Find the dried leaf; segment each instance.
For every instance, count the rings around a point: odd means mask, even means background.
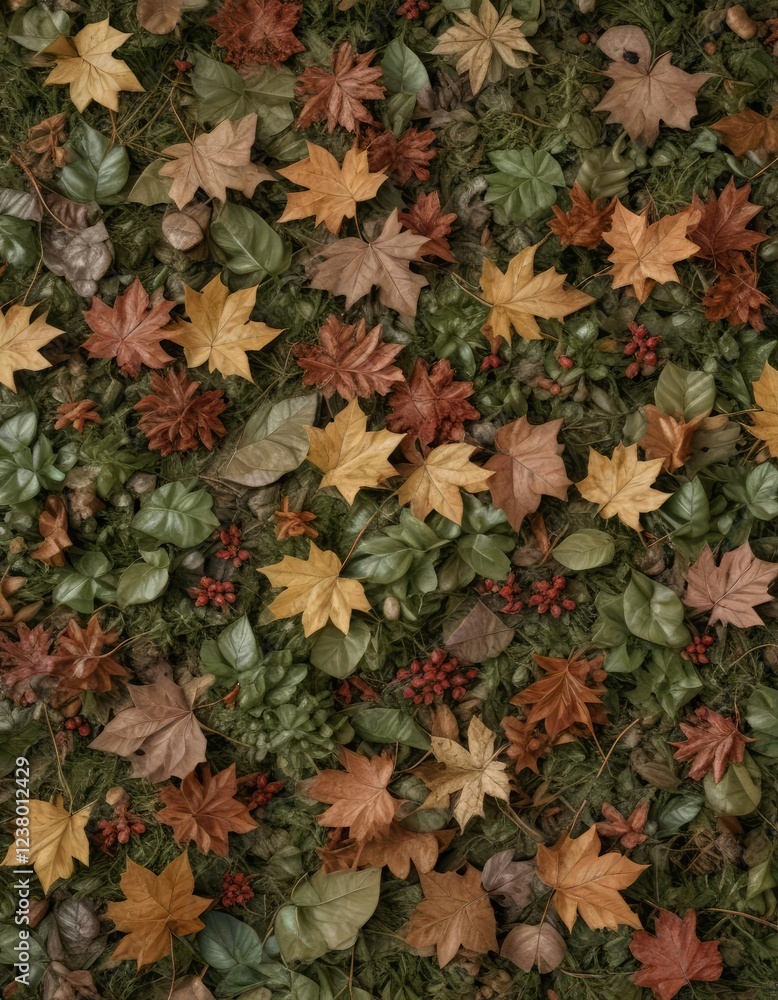
[[[39,530],[44,539],[41,545],[29,552],[31,557],[53,567],[62,567],[66,565],[66,561],[63,551],[74,544],[68,534],[69,525],[66,506],[61,497],[56,495],[50,495],[46,500],[45,507],[39,518],[38,524]]]
[[[644,930],[637,930],[630,945],[631,954],[644,966],[633,977],[634,982],[640,986],[650,988],[658,1000],[671,1000],[679,991],[693,982],[712,982],[720,979],[723,969],[723,962],[720,954],[718,941],[702,943],[696,935],[696,912],[688,909],[683,918],[661,908],[655,925],[656,934],[652,935]]]
[[[681,723],[680,727],[686,739],[682,742],[668,744],[677,748],[674,759],[681,761],[692,761],[689,777],[700,782],[711,771],[717,784],[721,781],[730,763],[741,763],[744,757],[745,745],[753,740],[741,734],[733,721],[704,706],[695,709],[693,717],[686,723]]]
[[[312,94],[303,107],[297,122],[297,128],[305,128],[316,122],[327,120],[329,133],[333,132],[337,124],[352,132],[356,132],[359,123],[371,123],[373,118],[361,101],[384,98],[385,88],[375,82],[382,77],[382,68],[369,65],[375,54],[374,50],[357,55],[348,41],[344,41],[331,57],[331,73],[314,66],[307,67],[299,78],[295,90],[296,96],[300,99]]]
[[[72,619],[57,640],[56,652],[51,658],[53,671],[61,680],[63,686],[69,690],[105,693],[113,688],[113,678],[129,678],[130,672],[108,654],[119,641],[119,632],[104,632],[95,614],[90,619],[86,629],[81,628],[76,619]]]
[[[226,61],[240,67],[249,64],[271,65],[277,69],[294,54],[306,51],[293,32],[302,11],[302,4],[282,2],[278,0],[226,0],[221,9],[207,19],[209,25],[220,34],[215,42],[226,50]]]
[[[512,905],[521,909],[528,905],[532,897],[531,885],[534,878],[534,868],[530,863],[513,861],[514,852],[512,848],[489,857],[485,864],[482,875],[482,886],[490,895],[504,905]]]
[[[54,803],[32,799],[28,801],[30,840],[28,855],[46,895],[59,878],[69,878],[75,870],[74,859],[81,861],[85,865],[89,866],[89,845],[85,830],[94,802],[72,814],[64,808],[62,795]],[[4,866],[19,867],[16,843],[12,844],[2,862]]]
[[[478,493],[488,488],[488,481],[492,474],[471,462],[470,458],[478,449],[464,443],[439,445],[424,456],[415,451],[405,450],[406,457],[412,460],[412,464],[398,467],[398,473],[407,478],[396,494],[400,505],[410,504],[413,516],[423,521],[433,509],[455,523],[461,525],[464,511],[460,488],[469,493]]]
[[[677,419],[665,413],[656,406],[648,404],[643,407],[647,424],[645,433],[639,442],[648,460],[662,459],[662,467],[665,471],[672,472],[684,465],[692,451],[692,438],[697,428],[705,420],[705,415],[701,415],[687,422],[682,419]]]
[[[767,116],[762,115],[752,109],[748,108],[743,111],[724,118],[708,127],[721,134],[724,142],[736,156],[741,157],[751,150],[763,150],[768,156],[774,156],[778,151],[778,113],[774,112]]]
[[[400,212],[398,218],[405,227],[415,234],[426,237],[428,242],[421,248],[420,255],[435,257],[456,264],[456,258],[450,248],[447,238],[457,217],[455,213],[441,214],[440,195],[435,191],[428,193],[420,192],[416,201],[408,211]]]
[[[428,147],[436,140],[436,134],[430,130],[420,131],[415,128],[407,128],[398,139],[390,129],[381,130],[370,126],[366,131],[362,144],[368,155],[371,170],[385,172],[397,186],[404,186],[413,176],[418,180],[428,180],[430,176],[429,164],[437,155],[437,151]]]
[[[44,216],[42,230],[42,258],[45,265],[53,274],[65,277],[79,296],[90,297],[96,294],[98,282],[113,264],[114,251],[105,223],[100,219],[90,225],[90,209],[87,205],[74,203],[56,194],[48,194],[45,200],[49,208],[60,224],[48,213]]]
[[[628,818],[624,817],[618,809],[606,802],[602,803],[602,811],[605,821],[601,821],[596,824],[597,831],[600,836],[615,839],[626,849],[631,849],[648,839],[648,835],[642,832],[648,816],[648,803],[644,800],[634,809]]]
[[[461,659],[474,663],[478,663],[497,656],[509,646],[515,634],[515,630],[504,624],[502,620],[479,600],[468,613],[445,637],[445,648]]]
[[[550,206],[556,218],[548,222],[548,227],[559,239],[562,246],[572,245],[595,250],[602,241],[604,232],[610,228],[616,199],[612,198],[609,203],[605,198],[591,199],[576,180],[570,192],[571,208],[565,213],[556,205]]]
[[[689,230],[688,238],[699,247],[695,256],[708,261],[718,270],[727,270],[737,258],[732,252],[753,251],[756,245],[770,238],[765,234],[746,229],[747,225],[763,208],[748,201],[752,187],[747,183],[741,188],[735,188],[734,178],[730,178],[722,193],[717,197],[715,191],[710,191],[705,203],[694,192],[691,209],[700,213],[700,219],[695,228]]]
[[[671,495],[651,489],[663,465],[663,458],[644,462],[637,459],[637,444],[626,447],[619,442],[610,459],[590,448],[587,478],[576,485],[583,498],[599,505],[599,515],[606,519],[618,515],[620,520],[638,532],[642,530],[639,518],[640,514],[658,509]]]
[[[307,793],[318,801],[330,804],[330,808],[316,818],[321,826],[349,827],[351,836],[359,841],[369,840],[378,834],[387,832],[401,803],[386,790],[393,775],[394,763],[392,758],[384,754],[368,758],[341,747],[337,755],[346,771],[330,770],[321,771],[307,785]]]
[[[137,378],[142,364],[153,369],[161,368],[173,359],[161,346],[161,341],[166,338],[163,329],[169,321],[169,314],[175,303],[164,298],[151,304],[149,297],[139,279],[135,278],[125,291],[118,295],[110,307],[98,298],[93,298],[90,309],[84,312],[83,316],[93,333],[82,345],[91,358],[114,358],[123,373],[131,378]]]
[[[766,325],[761,308],[766,307],[774,314],[778,314],[778,310],[772,303],[769,297],[757,288],[758,278],[755,261],[750,263],[742,254],[734,255],[730,272],[720,274],[717,281],[706,289],[702,302],[705,318],[712,323],[725,319],[732,325],[747,323],[757,332],[764,331]]]
[[[529,973],[536,966],[539,973],[546,974],[558,967],[562,960],[566,951],[565,941],[549,922],[544,922],[539,925],[519,924],[512,928],[504,940],[500,953],[502,957],[507,958],[525,972]]]
[[[437,444],[464,440],[464,420],[478,420],[481,414],[468,401],[474,391],[474,383],[456,381],[450,362],[446,359],[438,360],[432,367],[421,358],[417,358],[410,379],[393,387],[388,400],[392,410],[386,417],[387,427],[396,432],[405,433],[419,440],[422,445]]]
[[[576,725],[582,726],[592,734],[594,723],[603,723],[605,719],[600,696],[605,693],[605,688],[597,682],[591,683],[592,677],[600,678],[602,659],[579,659],[575,653],[566,658],[558,658],[534,655],[534,661],[548,674],[511,698],[511,705],[532,706],[525,721],[527,727],[542,721],[550,739],[555,740],[560,733]]]
[[[31,321],[32,314],[38,308],[39,302],[30,306],[11,305],[5,313],[0,312],[0,382],[16,393],[15,373],[20,370],[39,371],[51,367],[49,363],[38,350],[60,335],[64,332],[46,323],[47,311]]]
[[[55,668],[50,652],[51,632],[38,623],[32,630],[22,623],[17,626],[17,638],[15,642],[6,631],[0,631],[0,682],[4,694],[19,704],[35,701],[36,696],[32,688],[37,680],[51,674]]]
[[[752,426],[748,428],[750,433],[755,437],[765,442],[767,448],[771,456],[778,457],[778,370],[766,362],[759,379],[752,384],[755,402],[761,411],[751,411]]]
[[[141,26],[148,32],[159,35],[169,34],[177,25],[180,19],[182,10],[182,0],[137,0],[136,15]]]
[[[772,600],[767,588],[778,575],[778,563],[766,562],[755,557],[747,540],[737,548],[725,553],[717,568],[711,548],[706,544],[695,563],[690,567],[687,577],[687,589],[683,599],[685,604],[699,612],[710,612],[709,625],[721,622],[743,628],[764,624],[754,607]]]

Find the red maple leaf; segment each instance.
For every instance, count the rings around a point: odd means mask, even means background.
[[[383,75],[380,66],[369,66],[374,54],[374,50],[357,56],[350,43],[346,41],[331,55],[331,73],[316,67],[307,67],[299,78],[294,92],[299,99],[312,94],[303,107],[297,122],[297,128],[304,128],[316,122],[326,120],[331,134],[339,123],[350,132],[355,132],[359,122],[372,123],[372,116],[361,101],[384,98],[385,88],[375,82]]]
[[[648,838],[642,831],[648,816],[648,802],[644,800],[640,802],[627,819],[616,807],[606,802],[602,803],[602,813],[606,820],[596,823],[597,832],[602,836],[617,839],[620,844],[627,849],[634,848]]]
[[[4,691],[16,704],[27,704],[36,701],[36,695],[33,689],[37,680],[51,674],[56,667],[49,653],[51,642],[51,632],[39,624],[32,629],[21,623],[17,627],[17,640],[15,641],[5,632],[0,631],[0,667],[3,671],[0,675],[0,682]]]
[[[446,238],[451,231],[452,225],[457,218],[455,213],[441,214],[440,198],[438,192],[420,192],[416,203],[406,212],[400,212],[398,218],[405,227],[415,234],[427,237],[428,241],[419,251],[421,255],[433,256],[456,264],[456,258],[451,251],[450,246]]]
[[[650,988],[659,1000],[671,1000],[681,989],[692,981],[707,982],[717,981],[722,974],[723,966],[718,941],[702,943],[696,935],[696,912],[688,909],[683,919],[661,908],[655,925],[656,935],[643,930],[635,931],[630,947],[631,954],[644,965],[632,978],[637,985]]]
[[[378,325],[368,332],[363,318],[355,325],[344,324],[332,313],[319,331],[319,345],[295,344],[293,349],[298,365],[306,371],[303,380],[304,385],[320,387],[327,400],[336,392],[347,401],[360,397],[368,397],[374,393],[386,395],[395,383],[404,381],[404,377],[400,369],[391,363],[402,348],[403,344],[387,344],[382,341],[382,327]]]
[[[760,332],[767,328],[761,310],[764,305],[778,314],[767,295],[760,291],[757,286],[758,277],[755,264],[749,264],[743,254],[733,254],[732,273],[720,274],[718,281],[707,289],[702,301],[705,318],[712,322],[725,319],[732,325],[748,323],[755,331]]]
[[[616,198],[607,203],[605,197],[592,200],[576,180],[570,192],[571,208],[565,213],[557,205],[551,206],[556,219],[548,221],[548,227],[559,239],[562,246],[570,245],[594,249],[602,242],[603,233],[610,229]]]
[[[90,308],[83,316],[93,333],[82,346],[87,350],[91,358],[115,358],[122,372],[129,377],[137,378],[142,363],[150,368],[158,369],[174,359],[163,350],[160,342],[165,339],[163,328],[169,323],[169,314],[175,303],[163,299],[151,306],[149,298],[139,279],[135,279],[124,293],[117,295],[113,307],[94,297]]]
[[[127,678],[131,674],[105,651],[105,647],[111,648],[118,642],[119,636],[117,632],[104,632],[95,614],[90,619],[86,629],[82,629],[76,620],[72,619],[65,630],[58,636],[56,652],[51,658],[54,671],[68,690],[93,691],[104,694],[111,690],[113,677]]]
[[[464,420],[478,420],[481,414],[467,401],[474,391],[473,382],[455,382],[452,368],[448,359],[441,359],[431,368],[427,362],[419,358],[416,362],[410,380],[397,385],[392,391],[388,400],[393,411],[386,416],[386,425],[393,432],[406,433],[413,438],[418,438],[422,445],[439,444],[464,440]]]
[[[695,256],[710,261],[715,269],[725,272],[741,261],[743,251],[752,251],[756,245],[768,239],[768,235],[744,228],[763,208],[748,201],[751,189],[748,183],[739,189],[735,187],[734,178],[730,180],[718,198],[711,190],[705,203],[694,193],[691,210],[700,212],[700,220],[695,229],[687,234],[689,239],[699,247]]]
[[[686,723],[681,723],[680,727],[686,738],[683,742],[669,744],[677,749],[673,759],[680,761],[693,761],[688,776],[695,780],[702,780],[712,770],[716,784],[721,781],[730,763],[737,763],[743,760],[746,743],[754,741],[741,734],[732,719],[726,718],[702,705],[696,709],[692,718]]]
[[[435,132],[429,130],[421,131],[411,126],[397,139],[391,130],[380,131],[374,128],[368,129],[361,146],[367,150],[370,170],[374,172],[381,171],[387,172],[396,184],[403,186],[414,176],[419,180],[428,180],[430,176],[428,165],[437,155],[437,151],[429,148],[436,138]]]
[[[221,10],[206,20],[219,33],[217,44],[226,50],[226,61],[238,66],[254,63],[273,66],[277,69],[294,54],[305,51],[304,47],[292,32],[301,15],[302,5],[295,3],[284,3],[279,0],[227,0]]]
[[[210,452],[216,440],[226,435],[226,429],[218,416],[227,408],[222,389],[199,392],[201,386],[199,382],[189,380],[185,372],[171,370],[164,375],[151,373],[151,384],[154,393],[145,396],[134,406],[135,410],[144,414],[139,421],[139,427],[147,437],[149,450],[159,451],[163,457],[174,451],[185,452],[196,450],[201,442]]]

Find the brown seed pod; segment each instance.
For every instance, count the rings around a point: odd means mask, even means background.
[[[748,40],[753,38],[757,35],[759,28],[759,23],[749,16],[743,6],[739,4],[728,9],[726,15],[726,23],[733,32],[743,39]]]

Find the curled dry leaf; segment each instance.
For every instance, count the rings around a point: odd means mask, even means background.
[[[66,565],[64,550],[74,544],[68,534],[69,525],[66,506],[62,498],[56,495],[51,495],[47,498],[44,510],[41,514],[38,522],[39,530],[44,540],[40,545],[29,553],[31,557],[53,567],[62,567]]]
[[[642,831],[648,816],[648,803],[644,800],[634,809],[628,818],[624,817],[618,809],[606,802],[602,803],[602,813],[606,820],[596,823],[596,828],[599,835],[615,839],[627,850],[637,846],[648,838]]]
[[[46,201],[51,213],[44,216],[41,242],[43,263],[53,274],[64,277],[79,295],[89,297],[96,294],[99,281],[113,264],[114,251],[107,228],[102,220],[90,221],[95,218],[97,206],[75,203],[57,195],[47,195]]]

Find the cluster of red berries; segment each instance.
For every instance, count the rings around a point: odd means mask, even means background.
[[[215,553],[216,558],[224,560],[231,560],[234,567],[240,569],[243,564],[249,560],[250,554],[248,550],[240,548],[242,538],[242,534],[240,528],[233,524],[227,529],[219,530],[218,537],[220,541],[225,548],[220,550]]]
[[[628,323],[628,329],[632,336],[632,340],[624,347],[624,355],[631,358],[634,354],[634,359],[628,366],[625,374],[630,378],[635,378],[639,373],[650,374],[646,369],[651,369],[656,365],[658,360],[656,350],[663,338],[657,336],[649,336],[645,326],[634,323]]]
[[[271,781],[267,773],[261,773],[256,776],[256,783],[255,788],[251,790],[251,797],[246,806],[250,811],[266,805],[273,799],[273,797],[284,789],[284,783],[279,781]]]
[[[521,598],[521,584],[517,581],[515,572],[510,572],[503,585],[486,577],[476,588],[479,593],[488,594],[499,594],[507,603],[499,610],[504,613],[516,613],[522,610],[524,602]]]
[[[238,873],[232,875],[228,873],[223,876],[221,888],[222,893],[221,900],[222,905],[226,908],[237,906],[245,906],[255,895],[248,883],[248,876]]]
[[[430,5],[429,0],[404,0],[397,11],[397,16],[404,17],[409,20],[415,20],[419,18],[423,12],[429,9]]]
[[[707,664],[709,661],[707,653],[714,642],[714,637],[710,635],[695,635],[692,642],[681,653],[681,657],[696,664]]]
[[[64,731],[76,732],[83,737],[87,737],[91,735],[91,726],[81,715],[77,715],[64,720],[61,727]]]
[[[477,669],[471,667],[469,663],[450,656],[443,649],[435,649],[428,658],[422,661],[417,659],[412,662],[409,668],[401,668],[396,672],[395,681],[409,681],[403,692],[404,698],[413,700],[416,705],[424,704],[428,706],[450,689],[452,698],[457,702],[463,698],[469,685],[478,675]]]
[[[237,598],[233,583],[229,581],[216,581],[209,577],[201,577],[199,587],[189,588],[188,593],[195,601],[195,606],[200,607],[208,605],[224,610],[225,605],[234,604]]]
[[[103,852],[109,854],[112,847],[118,843],[123,845],[128,843],[133,836],[140,836],[146,832],[146,826],[139,816],[130,809],[129,804],[120,804],[114,807],[114,817],[109,820],[102,819],[97,822],[98,832],[97,837],[100,848]]]
[[[559,618],[566,611],[573,611],[576,607],[576,602],[569,598],[562,597],[568,581],[564,576],[555,576],[549,581],[542,580],[533,582],[531,586],[532,593],[526,602],[522,597],[522,589],[515,573],[511,571],[503,585],[487,578],[476,588],[480,593],[497,594],[505,600],[506,604],[498,610],[504,613],[517,613],[523,609],[525,603],[535,608],[538,614],[551,613],[552,617]]]

